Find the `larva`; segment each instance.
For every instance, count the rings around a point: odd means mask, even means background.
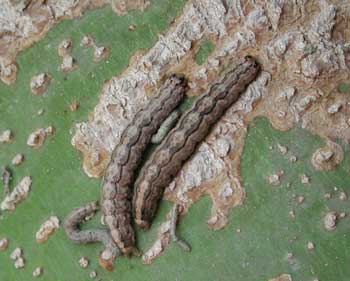
[[[169,185],[173,178],[179,171],[184,163],[192,154],[197,146],[205,137],[209,133],[210,129],[233,103],[237,100],[239,96],[255,78],[259,71],[260,67],[252,57],[245,57],[240,63],[227,71],[207,92],[197,99],[191,108],[183,114],[175,128],[171,130],[164,140],[156,149],[142,168],[138,177],[135,183],[133,201],[133,211],[136,224],[141,228],[148,228],[152,222],[158,207],[158,203],[162,196],[165,187]]]
[[[135,243],[135,235],[131,223],[132,210],[131,206],[132,192],[135,171],[142,157],[144,151],[151,140],[152,135],[156,133],[162,123],[179,104],[183,98],[187,88],[187,80],[182,76],[176,75],[172,75],[163,85],[160,89],[160,93],[156,98],[152,99],[148,105],[137,113],[131,122],[122,133],[120,141],[113,151],[109,164],[106,170],[102,185],[102,197],[101,199],[102,211],[105,217],[105,222],[109,229],[111,236],[123,253],[129,256],[136,250]]]
[[[78,244],[82,244],[98,242],[102,242],[105,246],[105,250],[101,253],[100,258],[100,262],[102,266],[109,270],[113,269],[114,265],[113,263],[116,257],[121,255],[121,252],[106,229],[80,230],[80,224],[88,217],[94,214],[99,209],[98,202],[92,202],[87,204],[84,206],[74,209],[67,217],[64,223],[64,227],[66,234],[71,241]],[[108,258],[103,258],[104,256],[108,256]]]

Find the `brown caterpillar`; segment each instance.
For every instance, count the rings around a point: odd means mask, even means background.
[[[191,109],[184,113],[175,128],[171,130],[161,144],[156,149],[150,158],[142,168],[135,184],[133,200],[133,211],[136,224],[141,228],[149,228],[152,222],[158,207],[158,203],[162,196],[165,188],[169,185],[173,178],[179,171],[184,163],[192,154],[197,146],[208,134],[212,125],[215,124],[228,108],[237,100],[239,96],[256,77],[259,71],[260,67],[252,57],[245,57],[239,64],[229,70],[204,94],[196,100]]]
[[[160,89],[160,94],[149,103],[145,108],[140,110],[123,132],[119,143],[115,148],[111,156],[111,159],[105,173],[102,185],[102,196],[101,201],[102,211],[105,217],[105,222],[109,229],[113,239],[123,253],[129,256],[136,250],[135,241],[135,235],[132,226],[132,213],[131,202],[135,171],[142,157],[143,152],[162,123],[168,116],[179,104],[183,98],[187,88],[187,80],[182,76],[176,75],[172,75],[163,85]]]

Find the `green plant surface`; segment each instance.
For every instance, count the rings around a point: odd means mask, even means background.
[[[204,40],[206,41],[202,42],[196,54],[195,55],[195,60],[198,65],[201,65],[205,63],[209,55],[214,51],[215,47],[215,45],[209,40]]]
[[[134,12],[122,17],[116,16],[109,7],[86,13],[80,20],[64,21],[51,30],[45,38],[18,56],[19,71],[16,83],[10,86],[0,85],[0,132],[9,127],[15,135],[13,144],[0,144],[0,165],[10,165],[12,158],[19,152],[24,153],[26,158],[23,164],[17,168],[10,167],[14,172],[12,187],[25,175],[31,175],[33,179],[32,189],[26,201],[19,205],[15,213],[5,213],[0,223],[0,237],[10,237],[10,248],[0,255],[0,280],[31,280],[32,271],[38,266],[43,266],[45,273],[41,280],[87,280],[88,272],[82,271],[78,264],[79,257],[88,255],[92,262],[91,268],[96,267],[96,259],[102,245],[92,245],[91,247],[77,246],[68,241],[62,229],[44,245],[38,245],[35,240],[35,234],[41,223],[51,215],[57,215],[62,220],[73,208],[90,201],[99,199],[99,189],[100,181],[87,178],[81,168],[81,157],[70,143],[72,136],[71,130],[77,122],[86,121],[98,100],[98,94],[106,80],[119,73],[128,66],[129,59],[136,51],[152,47],[158,38],[158,34],[166,31],[171,21],[180,14],[185,1],[154,1],[146,12]],[[79,65],[72,73],[63,73],[58,70],[62,60],[58,55],[57,49],[60,42],[68,37],[73,41],[73,56]],[[97,45],[109,47],[111,51],[111,56],[98,64],[93,62],[93,50],[80,47],[80,41],[86,33],[92,35]],[[48,138],[43,146],[36,150],[30,149],[26,144],[29,134],[38,128],[50,126],[54,126],[56,130],[54,136]],[[41,72],[49,73],[53,78],[45,97],[34,96],[30,90],[30,79]],[[8,255],[17,246],[23,247],[26,266],[23,270],[16,270]],[[81,104],[78,111],[70,113],[68,105],[77,100]],[[132,23],[137,27],[132,33],[128,28]],[[43,116],[37,116],[39,109],[45,109]],[[125,266],[129,267],[129,262],[125,262]]]
[[[350,86],[349,83],[343,82],[339,84],[338,88],[340,92],[346,94],[347,92],[348,94],[350,90]]]
[[[56,27],[40,42],[18,56],[19,71],[17,82],[11,87],[0,85],[0,131],[11,127],[15,136],[14,144],[0,145],[0,164],[9,164],[16,153],[21,152],[25,154],[26,160],[21,166],[14,168],[10,166],[14,172],[13,187],[24,175],[31,175],[33,179],[32,189],[26,201],[20,204],[14,213],[5,213],[0,221],[0,238],[5,236],[10,238],[9,250],[0,253],[0,280],[11,280],[20,281],[33,280],[32,273],[37,266],[44,267],[44,275],[39,279],[48,281],[90,280],[89,273],[96,269],[101,280],[160,280],[211,280],[262,281],[286,272],[291,274],[294,280],[328,280],[347,281],[350,274],[349,261],[350,257],[349,218],[340,220],[335,231],[329,232],[323,229],[323,217],[330,210],[349,212],[349,201],[341,202],[338,198],[340,190],[349,191],[349,148],[344,144],[345,158],[338,170],[327,172],[315,172],[310,163],[312,152],[325,144],[321,139],[298,127],[288,132],[274,131],[267,119],[258,119],[250,126],[241,165],[242,176],[247,193],[245,204],[232,210],[229,225],[221,231],[211,231],[205,223],[210,216],[211,201],[205,197],[194,205],[179,226],[178,233],[192,245],[192,253],[186,253],[173,243],[152,265],[143,265],[139,258],[128,259],[123,257],[116,261],[116,270],[110,274],[99,267],[97,260],[102,245],[75,245],[67,239],[62,228],[44,244],[38,245],[34,237],[41,223],[51,215],[57,215],[62,220],[75,207],[100,198],[100,180],[89,179],[81,169],[82,158],[70,143],[72,135],[70,131],[76,122],[85,121],[97,102],[104,81],[119,73],[127,67],[129,59],[137,50],[150,48],[157,41],[157,33],[164,32],[175,16],[180,14],[185,0],[152,1],[151,7],[145,13],[133,12],[123,17],[117,17],[108,7],[87,13],[82,19],[63,22]],[[57,46],[64,38],[73,38],[73,56],[80,66],[71,73],[65,75],[57,70],[62,60],[57,53]],[[112,55],[102,63],[94,64],[92,49],[84,49],[79,46],[80,41],[87,32],[94,37],[97,44],[109,47]],[[157,228],[172,205],[163,201],[155,222],[149,232],[137,232],[138,244],[143,251],[155,241]],[[31,94],[29,86],[31,77],[41,72],[48,72],[54,77],[46,96],[38,97]],[[35,151],[25,144],[29,134],[37,128],[53,125],[56,129],[55,135],[48,138],[43,146]],[[8,255],[18,246],[23,248],[26,265],[24,269],[16,270]],[[281,169],[285,172],[281,186],[273,187],[267,183],[266,177]],[[275,148],[277,143],[287,146],[290,152],[298,156],[298,162],[292,163]],[[87,270],[81,269],[77,261],[83,256],[88,257],[91,262]],[[301,185],[299,177],[302,173],[308,175],[311,180],[310,185]],[[73,101],[79,101],[81,106],[77,112],[70,112],[68,108]],[[88,228],[100,225],[98,216],[84,227]],[[305,203],[298,205],[294,196],[305,195]],[[311,252],[307,249],[308,240],[315,243],[315,250]],[[325,192],[333,192],[332,200],[326,201],[323,196]],[[288,214],[293,209],[296,213],[295,220],[290,219]],[[137,25],[134,33],[127,30],[130,24]],[[43,116],[38,116],[37,111],[42,108],[46,110]],[[293,253],[293,257],[289,262],[287,253]],[[192,100],[188,100],[182,107],[187,107]]]
[[[260,281],[286,271],[293,276],[293,280],[314,280],[317,276],[319,280],[347,280],[350,273],[350,269],[347,265],[350,257],[350,245],[349,236],[350,226],[348,218],[339,221],[337,229],[331,232],[325,230],[323,224],[324,215],[330,211],[344,212],[348,213],[350,208],[348,201],[343,202],[338,198],[341,191],[349,192],[349,146],[344,144],[345,158],[340,166],[335,171],[320,172],[315,171],[311,164],[311,157],[314,151],[326,144],[321,139],[300,128],[296,128],[286,133],[274,130],[266,119],[258,119],[251,125],[247,139],[241,168],[247,193],[247,198],[245,206],[233,212],[232,221],[242,229],[243,247],[239,244],[239,250],[260,274]],[[284,170],[285,174],[281,186],[275,187],[267,184],[266,177],[279,170]],[[289,150],[288,156],[281,155],[276,147],[277,143],[287,146]],[[310,177],[310,184],[301,184],[300,177],[303,173]],[[310,252],[307,248],[308,241],[312,241],[315,245],[315,250]],[[305,202],[299,205],[295,196],[305,196]],[[295,221],[287,215],[290,210],[295,210],[296,216]],[[291,154],[297,155],[298,161],[294,163],[288,160]],[[332,193],[332,199],[328,201],[323,197],[326,192]],[[286,260],[287,253],[292,253],[294,257],[291,261]],[[247,280],[259,280],[250,275]]]

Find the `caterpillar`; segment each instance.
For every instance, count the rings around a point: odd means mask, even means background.
[[[106,229],[82,230],[80,228],[80,224],[88,217],[95,214],[99,208],[98,202],[91,202],[81,207],[73,209],[64,221],[64,227],[66,234],[70,240],[77,244],[82,244],[98,242],[102,242],[105,247],[104,251],[100,253],[100,264],[109,271],[113,270],[114,266],[114,261],[116,257],[121,255],[121,252]],[[103,258],[107,256],[109,258]]]
[[[152,137],[157,131],[162,123],[179,104],[182,100],[187,89],[187,80],[181,75],[172,75],[162,86],[159,90],[160,94],[149,102],[146,107],[137,112],[133,119],[123,132],[119,142],[112,153],[110,161],[106,169],[102,184],[102,188],[101,205],[105,223],[109,229],[111,236],[119,248],[126,256],[130,256],[137,251],[135,244],[135,234],[132,225],[132,211],[131,204],[135,170],[139,164],[143,154]]]
[[[183,114],[178,123],[169,133],[159,146],[158,146],[142,168],[134,186],[133,205],[133,213],[135,222],[138,227],[146,229],[150,227],[158,208],[158,204],[163,194],[164,190],[171,182],[174,177],[179,171],[186,160],[190,158],[197,146],[208,134],[211,128],[231,105],[237,100],[239,96],[256,77],[260,69],[259,65],[252,57],[247,56],[236,65],[229,68],[207,92],[197,99],[191,108]]]

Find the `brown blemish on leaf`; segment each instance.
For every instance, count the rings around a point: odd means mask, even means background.
[[[110,272],[114,271],[115,266],[114,265],[115,258],[112,253],[112,252],[109,251],[109,249],[106,249],[100,253],[99,262],[100,265],[105,269]]]
[[[95,46],[94,55],[94,62],[99,62],[105,59],[110,56],[110,52],[109,48],[102,46],[101,47]]]
[[[282,170],[280,170],[272,174],[267,177],[267,182],[271,185],[275,186],[279,186],[281,183],[282,178],[284,175],[284,171]]]
[[[84,171],[91,171],[92,174],[88,175],[92,177],[96,175],[101,176],[103,175],[104,170],[101,170],[100,166],[104,166],[108,164],[110,160],[110,154],[106,151],[101,151],[91,152],[89,149],[88,153],[90,154],[85,154],[86,157],[84,157],[83,166]],[[80,150],[84,153],[84,149],[78,149]]]
[[[292,279],[291,275],[287,274],[282,274],[274,278],[268,280],[271,281],[292,281]]]
[[[57,216],[52,216],[42,224],[36,234],[36,239],[39,244],[45,243],[49,238],[52,235],[57,231],[60,225],[60,222]]]
[[[45,93],[49,86],[51,81],[51,76],[48,74],[44,73],[40,73],[32,78],[30,83],[30,87],[33,94],[40,96],[41,96]]]
[[[6,196],[1,203],[0,208],[3,211],[7,210],[8,211],[15,211],[16,207],[17,203],[18,204],[27,198],[29,194],[32,181],[31,177],[27,176],[23,178],[22,178],[20,182],[13,188],[12,192],[6,195]]]
[[[111,3],[112,8],[117,15],[121,16],[127,14],[128,11],[137,10],[139,10],[143,12],[150,4],[150,2],[149,1],[141,0],[112,0]]]
[[[9,239],[5,237],[5,238],[0,239],[0,251],[4,251],[7,250],[9,243]]]
[[[78,110],[80,106],[79,102],[75,101],[69,105],[69,108],[71,112],[74,112]]]
[[[338,218],[338,214],[336,212],[332,211],[327,213],[324,218],[324,226],[326,230],[331,231],[335,230]]]
[[[11,162],[13,164],[11,165],[17,166],[21,165],[23,163],[25,156],[24,158],[24,154],[20,153],[19,153],[15,155]]]
[[[33,272],[32,275],[34,277],[40,277],[44,272],[44,271],[43,267],[36,267]]]
[[[44,143],[47,137],[52,135],[54,133],[55,129],[51,126],[50,126],[46,128],[40,128],[36,130],[32,133],[29,136],[27,140],[27,145],[31,147],[32,148],[37,149],[41,147]]]
[[[12,143],[13,139],[13,134],[11,130],[9,129],[8,129],[4,130],[4,131],[0,133],[0,143],[8,144]]]
[[[12,63],[5,64],[1,67],[0,68],[0,78],[5,84],[9,85],[15,82],[17,74],[18,68],[18,66],[16,62],[10,62]]]
[[[73,44],[71,39],[64,39],[59,45],[58,49],[58,53],[62,58],[62,62],[60,66],[60,70],[63,72],[70,72],[74,70],[76,68],[77,64],[76,60],[72,57],[71,53],[73,48]]]
[[[63,57],[67,55],[70,55],[73,47],[73,43],[71,39],[65,39],[59,44],[58,48],[58,52],[59,56]]]
[[[332,170],[334,169],[343,161],[344,155],[342,147],[338,144],[329,140],[326,146],[318,149],[313,153],[312,157],[311,162],[313,166],[316,170]]]
[[[80,267],[83,267],[81,268],[86,269],[88,266],[90,262],[89,261],[86,257],[82,257],[79,259],[79,263]]]

